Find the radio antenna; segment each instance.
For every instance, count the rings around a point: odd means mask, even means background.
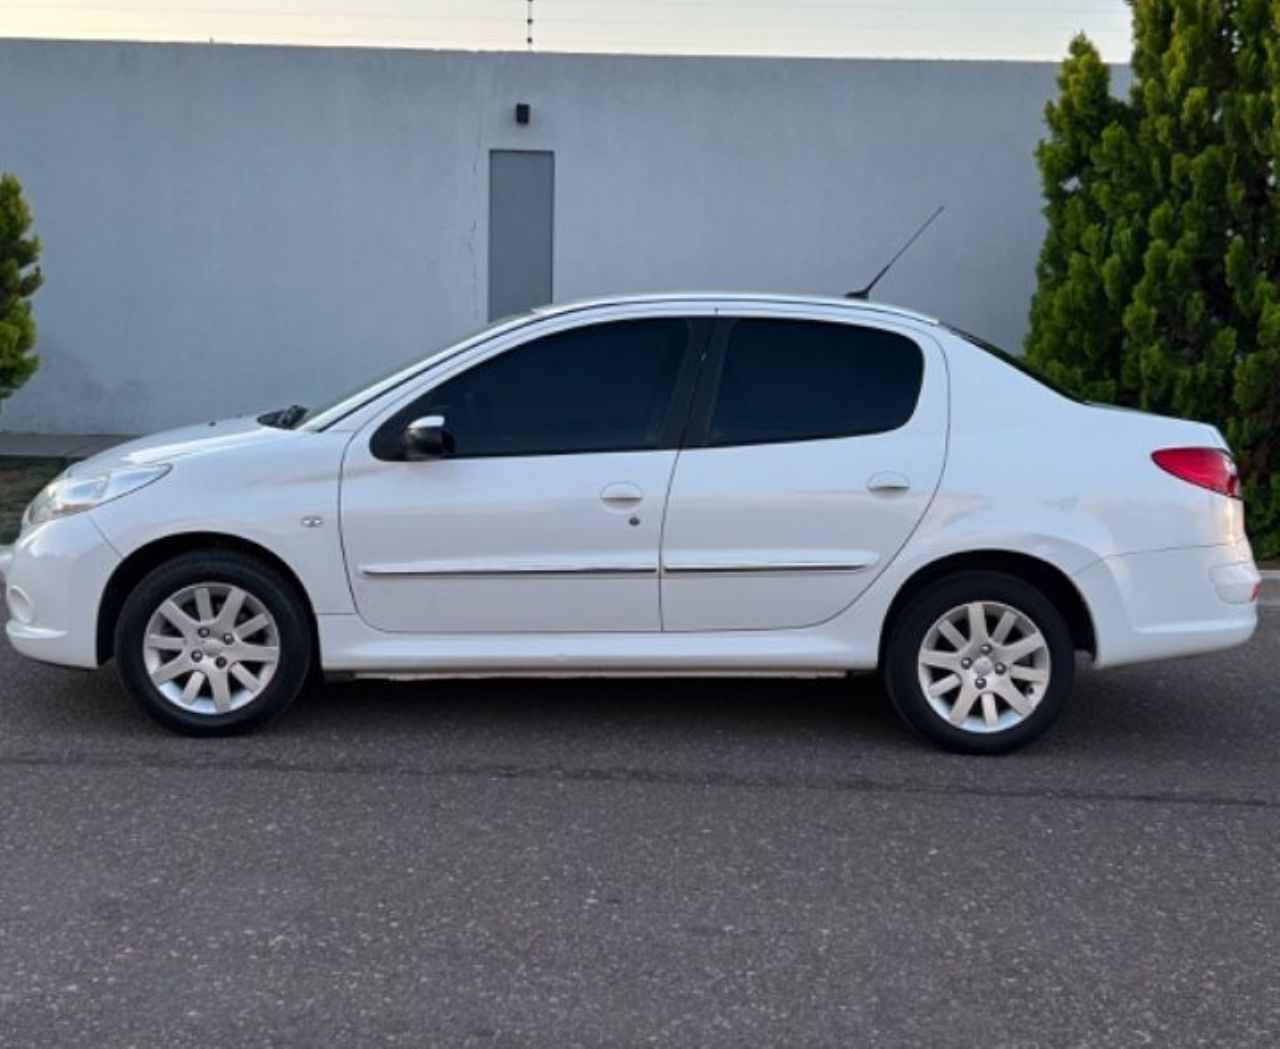
[[[859,300],[867,300],[874,288],[900,258],[904,255],[929,227],[945,210],[945,206],[940,205],[875,276],[864,288],[846,293],[845,298]]]

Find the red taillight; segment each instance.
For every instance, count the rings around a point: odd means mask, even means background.
[[[1241,490],[1238,472],[1233,459],[1226,451],[1213,448],[1172,448],[1155,451],[1152,455],[1153,461],[1164,470],[1182,480],[1232,498],[1241,498]]]

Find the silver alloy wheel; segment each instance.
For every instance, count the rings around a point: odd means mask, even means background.
[[[150,619],[142,642],[144,665],[159,694],[182,711],[204,715],[221,715],[240,709],[258,697],[270,683],[280,660],[280,635],[274,617],[257,597],[240,587],[226,583],[206,582],[182,588],[160,604]]]
[[[992,733],[1012,728],[1030,716],[1047,691],[1051,673],[1050,650],[1043,634],[1027,614],[1008,605],[991,601],[975,601],[953,608],[938,619],[925,635],[918,656],[919,684],[933,712],[953,726],[973,733]]]

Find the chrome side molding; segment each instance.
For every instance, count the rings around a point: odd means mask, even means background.
[[[610,565],[588,566],[553,565],[522,565],[467,568],[446,568],[429,565],[392,564],[360,566],[360,574],[370,578],[488,578],[580,576],[657,576],[658,566],[636,566]]]
[[[760,563],[714,563],[664,564],[661,571],[665,575],[722,574],[791,574],[814,573],[852,573],[866,570],[874,565],[875,560],[861,562],[782,562]]]

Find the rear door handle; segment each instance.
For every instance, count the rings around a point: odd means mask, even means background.
[[[906,476],[895,471],[885,471],[874,475],[867,481],[867,489],[874,493],[888,493],[909,491],[910,487],[910,481]]]
[[[615,483],[607,486],[602,490],[600,497],[605,506],[611,509],[622,511],[629,510],[643,501],[644,493],[638,486],[630,483]]]

